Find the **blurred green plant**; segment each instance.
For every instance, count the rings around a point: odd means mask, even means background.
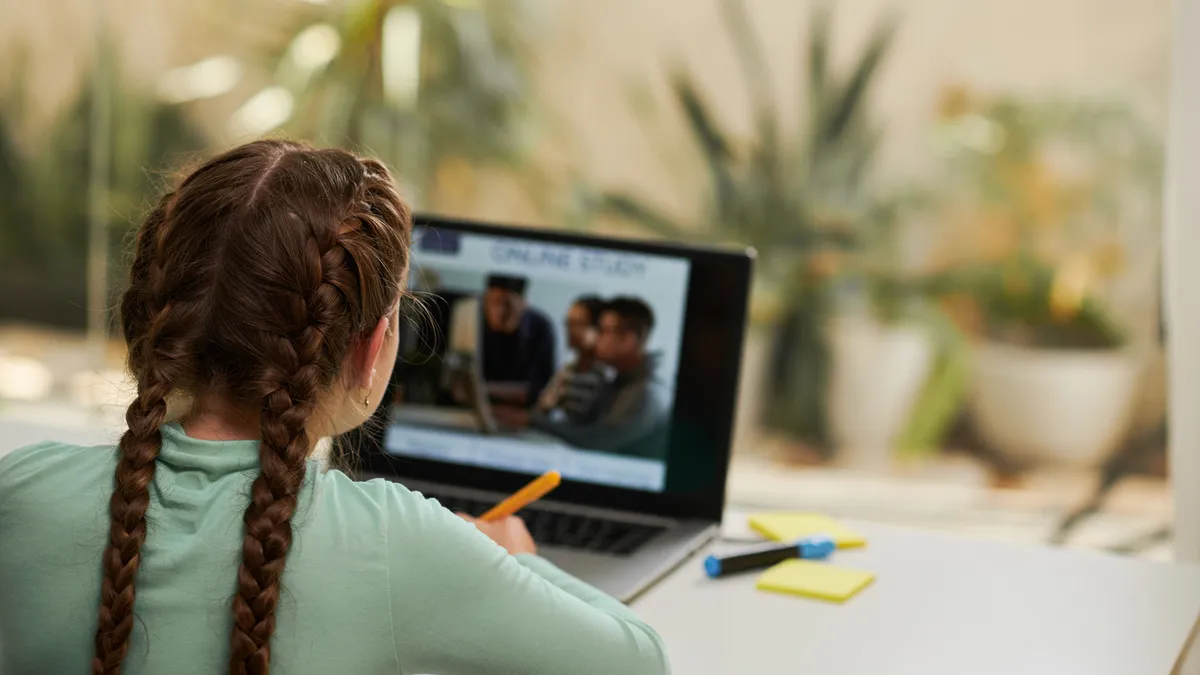
[[[20,55],[15,60],[14,77],[0,99],[0,319],[37,322],[82,329],[87,324],[85,271],[88,252],[88,203],[91,189],[105,189],[108,208],[109,258],[115,261],[109,287],[117,289],[123,281],[123,250],[127,235],[160,191],[162,171],[173,168],[207,145],[204,138],[178,107],[161,103],[151,94],[124,84],[116,72],[105,78],[111,85],[112,124],[107,186],[89,185],[90,136],[94,133],[90,116],[95,94],[95,78],[85,72],[81,89],[48,125],[37,117],[43,114],[29,105],[26,93],[36,84],[24,80]],[[29,130],[40,125],[38,134]]]
[[[1156,232],[1162,181],[1162,148],[1159,136],[1124,102],[1071,98],[1030,101],[1010,96],[975,100],[963,89],[951,89],[944,98],[936,141],[947,159],[948,177],[943,185],[953,218],[983,234],[981,247],[960,262],[964,283],[987,338],[1031,347],[1094,349],[1118,348],[1127,341],[1127,330],[1116,321],[1103,299],[1104,284],[1127,270],[1130,257],[1148,260],[1156,270],[1157,244],[1131,255],[1130,248],[1159,238],[1147,236],[1147,227]]]
[[[1102,300],[1087,290],[1090,280],[1072,281],[1078,267],[1067,261],[1056,264],[1044,262],[1028,255],[1018,254],[1011,259],[983,269],[975,275],[969,288],[981,310],[986,336],[990,339],[1023,346],[1056,349],[1112,349],[1122,347],[1127,342],[1127,331],[1118,323]]]
[[[437,208],[472,190],[479,168],[490,164],[513,167],[522,163],[531,144],[536,123],[535,98],[528,68],[532,8],[527,0],[355,0],[331,7],[311,7],[299,13],[288,38],[269,54],[274,84],[265,91],[283,92],[287,110],[281,128],[291,136],[368,151],[387,162],[414,191],[413,197],[422,208]],[[267,131],[250,126],[251,135]]]
[[[656,235],[675,239],[746,244],[758,250],[758,293],[772,294],[779,309],[774,324],[766,375],[765,422],[822,448],[828,447],[825,401],[829,362],[824,323],[833,306],[831,281],[848,270],[849,255],[859,251],[872,239],[886,235],[897,205],[883,196],[873,183],[873,164],[882,133],[867,111],[868,95],[892,43],[896,23],[888,18],[877,23],[849,70],[841,74],[832,67],[832,15],[827,5],[819,4],[811,14],[806,40],[803,116],[789,134],[783,130],[762,45],[740,0],[723,0],[721,5],[747,89],[754,122],[754,136],[738,140],[718,122],[692,76],[682,68],[671,74],[671,90],[706,165],[711,183],[700,224],[684,223],[638,197],[625,192],[585,191],[583,199],[587,212],[625,219]],[[897,284],[891,291],[879,290],[885,306],[896,294]],[[721,92],[722,99],[739,98],[740,94]]]

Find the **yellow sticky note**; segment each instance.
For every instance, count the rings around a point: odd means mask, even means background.
[[[842,602],[850,598],[874,580],[874,573],[837,567],[825,563],[807,560],[791,559],[780,563],[770,568],[757,579],[756,587],[760,590],[793,594],[836,602]]]
[[[861,535],[843,526],[828,516],[812,513],[761,513],[750,515],[749,524],[751,528],[769,539],[777,541],[793,541],[805,537],[817,535],[825,535],[831,537],[839,548],[861,547],[866,545],[866,539]]]

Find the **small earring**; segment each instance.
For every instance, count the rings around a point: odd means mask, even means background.
[[[364,399],[364,407],[370,408],[370,403],[369,392],[366,397]]]

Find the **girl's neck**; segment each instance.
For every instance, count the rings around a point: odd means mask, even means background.
[[[235,440],[258,440],[261,436],[261,427],[258,413],[231,405],[226,401],[214,397],[195,401],[188,412],[181,418],[180,423],[187,436],[200,440],[226,441]]]

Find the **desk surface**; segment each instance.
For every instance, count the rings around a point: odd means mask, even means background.
[[[1040,675],[1166,675],[1171,673],[1200,613],[1200,567],[1145,562],[1092,552],[1006,544],[928,532],[855,524],[870,540],[865,549],[837,551],[834,564],[876,572],[876,582],[842,605],[755,591],[753,574],[708,581],[695,557],[633,604],[636,611],[661,633],[669,647],[675,672],[697,675],[736,673],[758,674],[807,672],[835,675]],[[739,545],[717,544],[715,550],[736,549]]]

